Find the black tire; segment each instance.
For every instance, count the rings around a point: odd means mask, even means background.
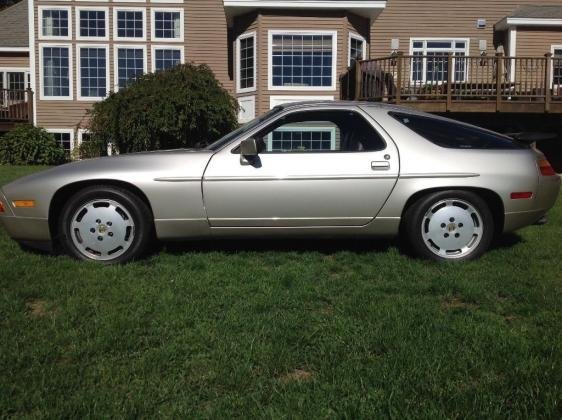
[[[147,250],[154,237],[153,218],[151,210],[145,202],[136,195],[123,188],[105,185],[84,188],[71,197],[63,208],[58,221],[58,228],[60,244],[65,253],[77,259],[98,261],[105,264],[125,263],[142,257]],[[126,221],[132,220],[132,227],[126,228],[130,239],[126,244],[126,249],[116,251],[113,258],[108,252],[103,258],[93,253],[89,254],[79,249],[80,244],[77,236],[72,227],[73,219],[77,212],[83,207],[93,202],[103,202],[104,200],[118,204],[117,208],[126,215]],[[112,231],[106,234],[113,236]],[[98,235],[105,235],[105,229],[103,233]],[[103,227],[107,230],[111,228]],[[106,238],[109,242],[111,238]]]
[[[491,211],[483,199],[473,192],[461,190],[446,190],[427,194],[418,199],[404,212],[403,231],[414,254],[423,258],[438,261],[463,261],[477,259],[489,248],[494,236],[494,221]],[[481,231],[474,240],[475,245],[467,249],[464,256],[461,251],[455,255],[451,250],[451,254],[446,256],[438,255],[437,252],[448,252],[445,247],[440,248],[435,243],[428,239],[430,222],[430,217],[437,217],[438,213],[430,213],[430,209],[435,210],[436,206],[446,200],[459,204],[468,204],[477,211],[472,214],[478,214],[478,225],[481,225]],[[446,225],[443,229],[443,236],[449,238],[450,235],[456,235],[461,229],[453,222],[442,222],[439,227]],[[465,238],[470,241],[471,235],[476,235],[468,229]],[[470,206],[466,211],[470,214]],[[435,223],[440,222],[435,219]]]

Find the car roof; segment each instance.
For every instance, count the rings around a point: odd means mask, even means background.
[[[426,113],[421,112],[402,106],[377,102],[361,101],[337,100],[309,100],[305,101],[293,102],[279,105],[275,107],[278,108],[288,110],[313,107],[314,106],[321,106],[334,107],[343,106],[347,107],[352,106],[358,106],[364,108],[374,109],[383,112],[388,112],[393,111],[412,114],[425,115],[430,115]]]

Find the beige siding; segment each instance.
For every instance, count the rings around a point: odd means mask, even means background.
[[[122,2],[118,3],[102,2],[64,1],[36,1],[35,6],[35,17],[34,30],[38,32],[38,6],[54,5],[71,7],[72,23],[72,40],[46,41],[36,39],[35,43],[37,106],[37,125],[54,128],[78,128],[87,126],[87,113],[93,102],[77,101],[77,93],[76,44],[104,44],[109,46],[110,88],[114,86],[114,44],[141,45],[146,46],[147,54],[147,69],[151,72],[152,60],[151,46],[156,45],[176,45],[184,48],[185,61],[209,65],[219,80],[229,91],[233,91],[233,81],[229,72],[227,24],[222,0],[187,0],[182,4],[176,3]],[[40,100],[39,65],[39,44],[50,44],[68,44],[72,46],[73,100],[66,101]],[[94,41],[76,40],[75,27],[76,7],[108,7],[109,41]],[[113,8],[142,7],[146,9],[146,31],[147,41],[113,41]],[[184,42],[151,41],[151,12],[151,8],[184,8]]]
[[[517,30],[517,56],[542,56],[547,53],[551,53],[552,45],[562,46],[562,28],[554,29],[535,28],[523,27],[519,27]]]
[[[27,53],[23,54],[19,53],[0,53],[0,68],[8,68],[12,67],[17,68],[29,68],[29,56]]]
[[[464,0],[460,1],[438,0],[388,0],[387,6],[371,25],[371,58],[390,55],[391,38],[400,38],[400,50],[409,54],[411,37],[449,37],[470,38],[470,54],[478,54],[479,40],[486,40],[488,45],[488,54],[494,54],[494,36],[493,25],[512,12],[519,6],[534,3],[528,0]],[[487,20],[487,25],[485,29],[476,29],[477,18],[483,18]],[[561,5],[560,0],[541,0],[540,5]],[[497,34],[495,39],[500,38],[502,34]]]

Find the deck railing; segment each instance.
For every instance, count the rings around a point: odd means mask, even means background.
[[[544,110],[548,112],[552,103],[562,103],[562,58],[553,58],[551,54],[540,57],[506,57],[502,55],[488,56],[438,55],[433,56],[403,55],[399,53],[392,56],[354,62],[349,70],[341,79],[342,98],[359,100],[382,101],[395,103],[414,102],[442,102],[447,110],[460,102],[467,103],[473,102],[476,108],[476,102],[496,102],[496,110],[500,110],[505,102],[540,103],[544,105]]]
[[[33,122],[33,91],[30,89],[21,90],[11,89],[0,89],[0,121],[11,122]]]

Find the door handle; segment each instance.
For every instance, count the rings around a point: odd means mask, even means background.
[[[385,170],[389,170],[390,168],[390,162],[386,161],[372,161],[371,164],[371,169],[377,171]]]

